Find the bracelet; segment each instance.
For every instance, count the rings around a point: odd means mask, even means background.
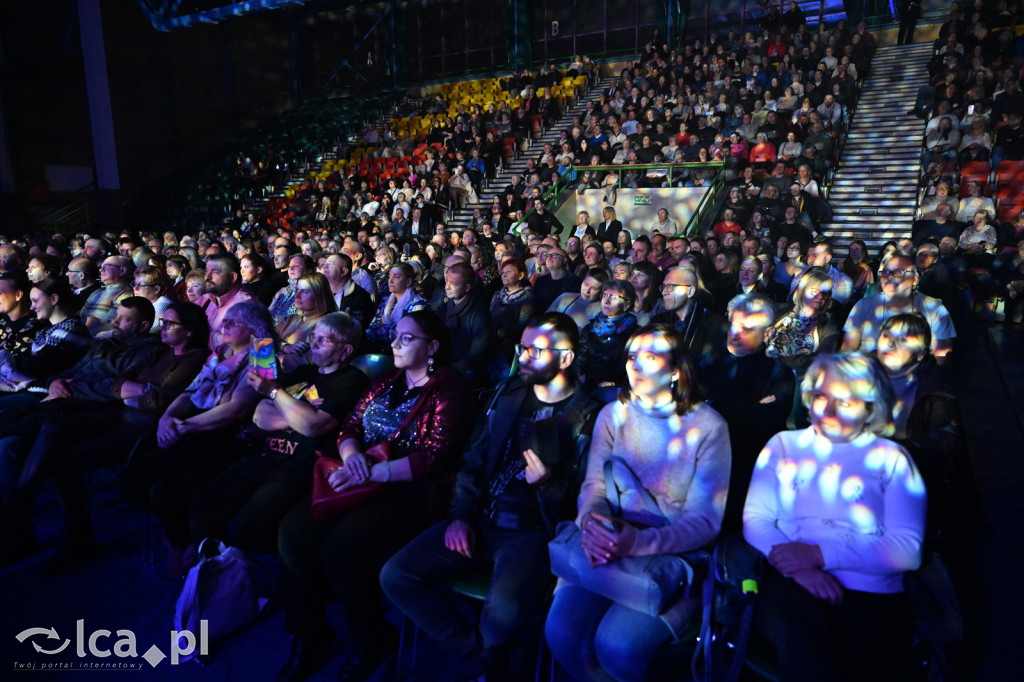
[[[387,460],[383,460],[382,462],[386,469],[386,477],[383,482],[385,483],[391,481],[391,471],[390,462]]]
[[[268,395],[269,399],[273,401],[274,400],[275,400],[278,394],[279,390],[278,388],[275,388],[271,390],[271,391]]]

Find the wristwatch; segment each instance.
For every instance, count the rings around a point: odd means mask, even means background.
[[[278,388],[274,388],[268,395],[269,399],[274,400],[275,400],[279,390]]]

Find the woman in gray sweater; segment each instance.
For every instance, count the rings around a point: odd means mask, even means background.
[[[630,389],[602,409],[595,425],[585,480],[581,489],[577,522],[582,531],[584,551],[594,566],[615,562],[619,557],[679,553],[703,547],[717,536],[723,519],[732,457],[725,419],[701,401],[682,339],[667,325],[651,325],[638,331],[628,340],[626,367]],[[578,680],[644,680],[651,659],[662,644],[682,629],[695,606],[687,600],[678,602],[657,618],[624,606],[575,585],[564,584],[558,588],[546,624],[546,637],[555,658]],[[612,456],[621,457],[658,504],[660,517],[647,509],[631,475],[619,464],[614,469],[614,480],[621,493],[622,518],[613,518],[606,495],[604,464]]]

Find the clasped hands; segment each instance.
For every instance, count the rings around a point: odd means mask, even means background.
[[[354,453],[345,458],[343,465],[331,470],[327,477],[332,489],[338,492],[373,481],[373,466],[368,457],[362,453]]]
[[[831,604],[840,604],[843,598],[843,588],[840,582],[830,573],[823,569],[824,559],[819,546],[801,542],[790,542],[773,546],[767,558],[772,565],[782,574],[790,577],[814,596]]]
[[[580,524],[582,533],[581,542],[582,547],[592,567],[608,564],[618,559],[629,555],[635,543],[636,537],[636,528],[621,519],[611,519],[595,512],[590,512],[584,516]]]

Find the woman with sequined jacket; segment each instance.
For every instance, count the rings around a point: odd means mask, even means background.
[[[396,632],[386,623],[378,579],[380,557],[390,550],[403,545],[446,514],[459,461],[471,433],[464,426],[474,420],[476,407],[472,391],[458,373],[450,369],[450,340],[444,322],[427,310],[405,314],[390,333],[395,369],[374,380],[341,430],[338,441],[339,466],[331,472],[327,481],[337,491],[368,482],[381,484],[381,494],[331,520],[313,519],[309,501],[302,502],[285,517],[279,530],[279,551],[286,568],[286,628],[292,636],[291,656],[278,675],[279,681],[304,679],[316,671],[335,636],[323,613],[327,602],[336,597],[345,611],[352,639],[351,653],[342,664],[339,680],[360,680],[370,677],[397,644]],[[389,461],[375,462],[366,452],[386,442],[389,447]]]

